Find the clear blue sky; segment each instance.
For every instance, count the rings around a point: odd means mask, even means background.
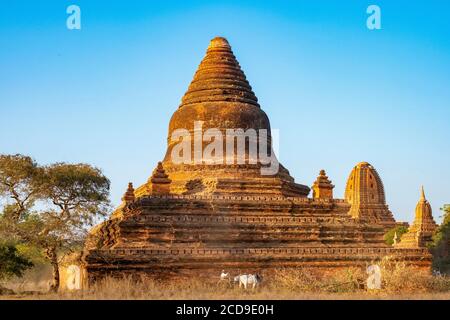
[[[17,0],[0,3],[0,153],[26,153],[42,163],[62,161],[90,163],[101,168],[112,181],[112,202],[118,204],[129,180],[139,185],[145,182],[158,161],[164,157],[168,123],[204,54],[210,39],[217,35],[227,37],[263,108],[269,116],[273,128],[280,129],[280,159],[299,183],[310,185],[323,167],[336,186],[335,195],[342,198],[348,173],[357,162],[368,161],[376,167],[384,182],[388,202],[397,220],[411,221],[422,183],[432,205],[435,218],[439,221],[439,207],[450,202],[450,18],[450,1],[221,1],[106,1],[80,0],[31,1]],[[366,27],[366,7],[371,4],[380,5],[382,15],[382,30],[369,31]],[[66,28],[66,7],[71,4],[80,5],[82,14],[82,29],[71,31]]]

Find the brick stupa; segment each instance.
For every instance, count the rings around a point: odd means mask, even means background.
[[[345,199],[333,199],[333,186],[323,170],[313,186],[313,198],[308,197],[310,190],[307,186],[296,183],[286,168],[280,165],[280,170],[272,176],[261,175],[261,164],[228,164],[224,161],[216,164],[192,163],[176,164],[171,161],[171,152],[175,146],[170,137],[176,129],[185,129],[194,134],[194,121],[202,121],[203,129],[216,128],[222,131],[229,129],[267,129],[270,137],[270,124],[267,116],[260,106],[226,39],[218,37],[213,39],[179,107],[172,116],[169,126],[169,141],[166,155],[147,182],[134,191],[131,183],[122,203],[109,219],[92,230],[84,251],[84,263],[90,282],[107,275],[144,274],[168,277],[199,276],[207,271],[218,275],[222,269],[238,272],[261,272],[268,275],[275,268],[292,267],[296,268],[311,267],[326,270],[366,265],[387,256],[423,268],[430,267],[431,256],[423,246],[397,248],[385,244],[383,237],[386,231],[396,223],[386,204],[383,185],[377,171],[369,164],[363,161],[354,167],[347,183]]]
[[[411,225],[406,233],[402,235],[400,242],[395,244],[395,246],[400,248],[417,247],[417,248],[424,247],[428,244],[432,242],[432,237],[437,228],[437,225],[433,219],[431,206],[425,197],[425,193],[423,187],[421,189],[421,195],[415,209],[415,218],[412,225]]]

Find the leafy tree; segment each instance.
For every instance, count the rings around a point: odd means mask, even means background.
[[[94,223],[96,217],[105,216],[109,210],[109,194],[110,182],[99,169],[86,164],[72,164],[58,163],[45,168],[42,197],[48,202],[47,210],[40,213],[42,228],[36,237],[36,241],[45,249],[45,255],[53,267],[53,283],[51,289],[56,291],[59,286],[59,261],[58,254],[70,251],[73,247],[81,244],[85,237],[88,227]]]
[[[33,263],[17,250],[17,248],[12,244],[4,243],[0,243],[0,280],[4,280],[14,276],[21,277],[25,271],[33,266]]]
[[[8,219],[13,222],[17,222],[24,218],[40,195],[40,179],[42,171],[34,160],[27,156],[16,154],[18,155],[0,155],[0,197],[13,202],[7,204],[3,211],[3,217]]]
[[[14,155],[0,155],[0,203],[3,202],[4,206],[0,215],[0,238],[11,241],[15,243],[22,242],[27,240],[27,234],[23,233],[20,227],[21,223],[27,219],[32,209],[41,196],[42,175],[43,171],[33,159],[27,156],[18,154]]]
[[[59,286],[59,264],[65,253],[69,252],[75,247],[82,246],[88,227],[94,223],[96,218],[106,215],[109,210],[109,191],[110,183],[100,170],[86,164],[73,164],[59,163],[44,167],[39,166],[36,162],[29,157],[21,155],[0,155],[0,199],[6,200],[0,219],[0,237],[18,242],[22,246],[29,246],[30,251],[39,247],[53,268],[53,283],[51,289],[55,292]]]
[[[441,272],[446,273],[450,273],[450,205],[445,205],[441,209],[444,213],[443,220],[442,224],[439,226],[433,238],[433,242],[431,247],[433,254],[433,268]]]
[[[397,226],[389,230],[384,236],[385,243],[389,245],[393,245],[394,241],[395,234],[396,232],[399,239],[400,239],[402,235],[408,231],[408,229],[406,226],[400,225],[401,226]]]

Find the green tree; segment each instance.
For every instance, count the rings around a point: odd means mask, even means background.
[[[109,194],[110,182],[99,169],[86,164],[72,164],[58,163],[45,168],[44,173],[42,198],[47,201],[47,209],[40,214],[42,229],[37,235],[35,241],[41,244],[45,251],[45,255],[53,267],[53,281],[51,289],[56,291],[59,286],[59,269],[60,255],[74,247],[81,245],[86,235],[88,226],[92,226],[96,218],[106,215],[109,211]]]
[[[0,198],[8,202],[3,211],[3,217],[14,223],[18,222],[22,219],[24,219],[29,211],[33,206],[40,195],[40,190],[41,183],[40,179],[42,171],[34,160],[27,156],[18,154],[14,155],[0,155]]]
[[[438,228],[433,238],[433,242],[431,247],[433,254],[433,268],[439,271],[445,273],[450,273],[450,205],[446,204],[441,209],[444,213],[443,218],[443,222]]]
[[[62,257],[76,247],[82,246],[88,227],[92,225],[98,217],[105,216],[109,210],[109,191],[110,183],[100,170],[86,164],[73,164],[59,163],[42,167],[29,157],[21,155],[0,155],[0,200],[4,200],[4,205],[0,220],[0,238],[14,241],[23,246],[38,247],[53,268],[53,283],[50,290],[56,291],[59,286],[59,264]]]
[[[385,243],[389,245],[393,245],[394,241],[395,234],[397,233],[398,238],[400,239],[402,235],[408,231],[408,229],[406,226],[400,225],[401,226],[397,226],[389,230],[384,236]]]
[[[4,203],[0,216],[0,238],[6,240],[16,243],[26,241],[27,239],[27,234],[22,233],[20,226],[29,216],[36,202],[41,196],[42,175],[43,171],[32,158],[24,155],[17,154],[15,155],[0,155],[0,203]]]
[[[7,279],[14,276],[21,277],[25,271],[33,266],[33,263],[18,251],[16,247],[12,244],[2,242],[0,245],[0,280]]]

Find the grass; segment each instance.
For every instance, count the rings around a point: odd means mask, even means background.
[[[126,277],[120,279],[106,278],[96,283],[87,290],[71,292],[50,293],[40,292],[11,295],[2,297],[8,299],[94,299],[98,300],[121,299],[131,300],[138,299],[154,300],[183,299],[213,299],[218,300],[229,299],[233,300],[260,299],[303,299],[307,300],[316,299],[439,299],[450,300],[450,276],[433,276],[427,272],[411,268],[402,264],[383,261],[380,266],[382,273],[382,289],[369,291],[364,287],[367,276],[364,270],[355,268],[339,271],[332,274],[324,275],[312,269],[280,269],[265,277],[262,285],[254,290],[244,290],[235,285],[224,283],[217,284],[214,279],[208,282],[193,279],[168,282],[161,282],[144,276],[138,279]]]

